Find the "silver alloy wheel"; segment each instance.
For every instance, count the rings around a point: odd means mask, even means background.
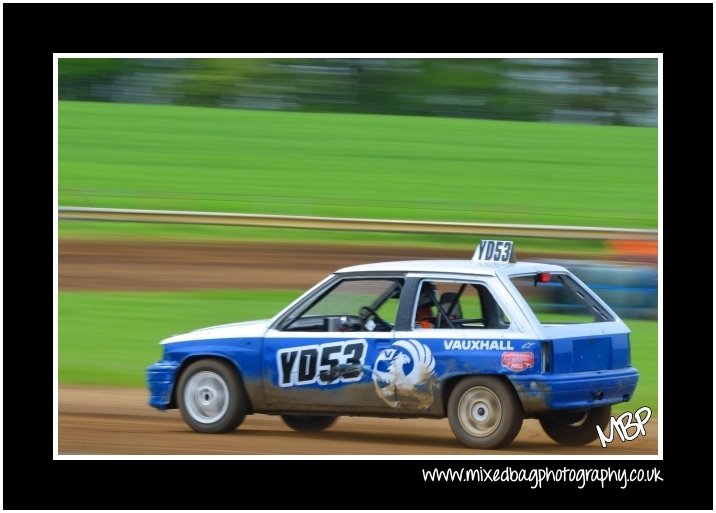
[[[462,396],[459,401],[457,408],[458,417],[461,425],[470,435],[477,437],[486,437],[493,433],[498,427],[502,418],[502,405],[496,394],[488,388],[482,386],[479,386],[468,389]]]
[[[226,414],[229,404],[229,392],[228,387],[225,381],[219,374],[209,371],[203,371],[197,373],[190,377],[186,384],[184,391],[184,402],[188,413],[195,421],[205,424],[211,424],[217,422]]]

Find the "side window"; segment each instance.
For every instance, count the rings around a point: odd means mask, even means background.
[[[493,295],[485,284],[474,282],[446,281],[426,281],[421,284],[415,310],[414,327],[418,329],[432,328],[451,329],[508,329],[510,322],[508,316],[500,307]]]
[[[305,304],[283,327],[282,331],[308,331],[331,332],[362,331],[391,331],[395,323],[398,302],[403,283],[402,279],[380,278],[351,279],[347,278],[337,283],[323,294]]]

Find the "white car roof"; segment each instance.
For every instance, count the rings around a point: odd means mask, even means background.
[[[524,273],[545,272],[566,272],[565,268],[561,266],[536,262],[526,262],[494,264],[470,260],[413,260],[411,261],[396,261],[366,264],[353,266],[340,269],[335,273],[386,272],[437,273],[452,273],[494,276],[500,274],[512,275]]]

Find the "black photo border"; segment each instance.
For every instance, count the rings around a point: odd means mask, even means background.
[[[713,455],[712,423],[701,416],[713,385],[712,345],[702,342],[696,330],[672,319],[700,320],[698,302],[681,299],[691,297],[682,263],[703,259],[704,242],[684,233],[685,223],[698,228],[704,224],[696,206],[714,202],[704,196],[703,176],[713,176],[712,4],[36,4],[5,4],[3,8],[4,202],[5,253],[5,321],[3,393],[4,509],[665,509],[667,497],[676,497],[680,508],[712,509],[712,474],[698,472],[692,463]],[[169,53],[326,52],[485,53],[489,52],[582,53],[663,53],[663,196],[663,258],[664,336],[663,461],[487,460],[452,461],[388,460],[313,461],[159,460],[52,460],[52,278],[50,262],[54,205],[49,199],[53,194],[52,115],[53,53]],[[632,483],[625,489],[589,485],[581,490],[573,483],[551,484],[532,490],[530,484],[424,482],[421,469],[475,467],[504,469],[563,468],[660,469],[661,483]],[[687,27],[690,37],[685,39],[669,27]],[[684,415],[698,415],[698,430],[693,419],[684,422]],[[200,482],[206,483],[208,493],[200,493]]]

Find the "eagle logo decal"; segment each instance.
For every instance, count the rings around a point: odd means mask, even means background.
[[[435,360],[429,347],[416,340],[400,340],[393,343],[391,347],[383,350],[378,355],[372,373],[372,377],[376,392],[387,405],[398,408],[423,409],[430,407],[434,400],[434,394]]]

